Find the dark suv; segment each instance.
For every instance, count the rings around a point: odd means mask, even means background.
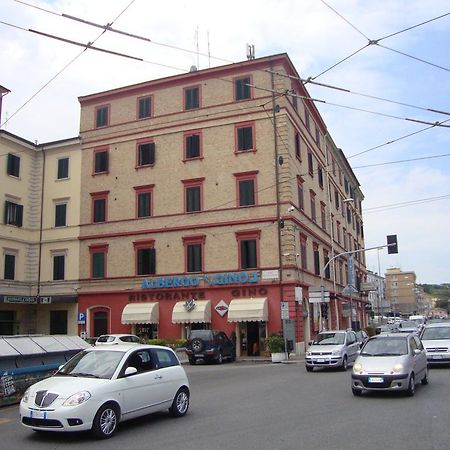
[[[233,343],[224,332],[212,330],[192,330],[189,335],[186,347],[186,351],[190,364],[194,364],[198,359],[202,359],[205,361],[215,361],[220,364],[226,359],[233,361],[235,360],[235,348]]]

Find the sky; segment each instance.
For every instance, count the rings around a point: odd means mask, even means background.
[[[450,282],[450,128],[434,124],[450,125],[450,14],[450,3],[446,0],[277,0],[218,1],[144,0],[0,0],[0,84],[12,91],[4,98],[1,128],[33,142],[44,143],[77,136],[79,132],[79,96],[186,72],[194,64],[201,69],[246,60],[246,44],[254,44],[256,57],[287,53],[302,78],[351,91],[347,92],[308,83],[307,88],[311,96],[323,101],[316,104],[336,145],[344,151],[365,195],[363,214],[366,249],[386,245],[386,235],[397,234],[399,253],[388,255],[386,249],[366,251],[367,269],[383,274],[391,266],[416,273],[418,283],[437,284]],[[137,57],[140,61],[91,50],[46,37],[29,30],[55,35],[70,40]],[[66,18],[64,14],[148,38],[152,42],[139,40]]]

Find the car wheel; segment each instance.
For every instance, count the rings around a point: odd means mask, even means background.
[[[118,422],[118,412],[117,407],[111,404],[105,404],[98,410],[95,416],[93,421],[92,432],[95,437],[101,439],[111,438],[116,430]]]
[[[429,382],[429,372],[427,367],[425,373],[425,374],[421,381],[422,386],[423,385],[427,385]]]
[[[361,390],[352,388],[352,392],[354,396],[360,396],[362,395],[362,391]]]
[[[309,366],[305,366],[308,373],[309,372],[313,372],[314,368]]]
[[[342,371],[346,371],[348,368],[348,360],[346,355],[344,355],[342,363],[341,368]]]
[[[192,350],[197,353],[202,351],[204,346],[202,340],[198,338],[194,338],[192,341]]]
[[[410,376],[408,387],[407,391],[406,392],[407,396],[414,396],[415,392],[415,378],[413,372]]]
[[[195,365],[196,362],[195,359],[191,359],[193,358],[189,359],[189,364],[191,365]]]
[[[220,351],[217,357],[217,362],[218,364],[222,364],[223,362],[223,356],[221,351]]]
[[[170,408],[169,409],[170,414],[174,417],[180,417],[184,416],[187,412],[189,407],[189,391],[185,388],[180,388],[177,392]]]

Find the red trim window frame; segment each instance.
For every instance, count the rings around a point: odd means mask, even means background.
[[[142,218],[152,217],[153,216],[154,206],[154,197],[153,193],[155,184],[150,184],[148,185],[136,186],[134,187],[135,193],[135,218],[139,219]],[[145,193],[150,193],[149,215],[141,216],[139,216],[139,195],[142,194],[147,194]]]
[[[197,213],[203,211],[203,207],[204,203],[203,198],[203,184],[205,179],[203,176],[202,178],[183,180],[180,181],[183,183],[183,195],[184,213],[187,214]],[[187,211],[187,189],[196,187],[200,187],[200,200],[199,198],[200,205],[200,209],[193,211]]]
[[[316,200],[315,202],[316,193],[312,190],[310,190],[310,204],[311,216],[311,220],[317,224]]]
[[[298,208],[299,210],[304,211],[304,205],[305,207],[304,198],[304,178],[298,175],[297,178],[297,183],[298,203]]]
[[[307,153],[308,167],[308,172],[311,177],[314,177],[314,160],[312,152],[309,148]]]
[[[154,239],[145,239],[141,240],[133,241],[133,245],[135,254],[135,275],[137,276],[141,276],[152,275],[154,274],[138,274],[138,254],[139,250],[154,249],[155,241]],[[156,263],[155,261],[155,265],[156,267]]]
[[[91,222],[92,224],[97,223],[106,223],[108,220],[108,200],[109,192],[111,191],[104,191],[100,192],[90,193],[91,199]],[[98,200],[105,200],[105,204],[104,221],[94,221],[95,202]]]
[[[301,142],[301,138],[300,133],[296,130],[295,129],[294,139],[295,155],[298,161],[300,162],[302,161],[301,152],[301,146],[302,148]]]
[[[315,275],[319,275],[321,274],[320,255],[319,248],[319,244],[315,242],[313,242],[313,247],[314,273]]]
[[[239,102],[253,99],[254,97],[254,93],[252,85],[253,85],[253,78],[252,74],[247,74],[245,75],[241,75],[233,78],[233,95],[234,101]],[[238,99],[237,96],[236,83],[237,81],[246,79],[248,78],[249,80],[249,90],[250,94],[249,97]]]
[[[145,95],[137,97],[136,104],[136,116],[137,120],[143,120],[154,117],[154,100],[153,95]],[[145,100],[147,99],[151,100],[150,101],[150,115],[148,116],[140,117],[140,102],[141,100]]]
[[[89,256],[90,254],[89,261],[90,261],[89,276],[90,279],[103,279],[107,278],[107,256],[109,248],[109,244],[105,243],[94,244],[89,246]],[[104,254],[104,272],[103,277],[93,277],[93,258],[94,254],[100,254]]]
[[[203,159],[203,141],[202,132],[201,128],[196,130],[191,130],[183,133],[183,162],[195,160]],[[199,136],[199,156],[192,157],[188,157],[187,154],[187,138],[193,136]]]
[[[135,153],[136,151],[135,170],[143,168],[152,167],[155,165],[156,155],[156,145],[153,138],[144,138],[146,139],[141,139],[136,141],[136,146]],[[145,164],[139,164],[139,148],[141,145],[145,145],[146,144],[154,144],[155,148],[154,149],[154,161],[153,163]]]
[[[258,190],[257,181],[257,176],[260,171],[248,171],[250,172],[234,173],[236,180],[236,206],[239,208],[244,208],[256,206],[258,203],[257,194]],[[253,204],[243,205],[240,204],[241,200],[240,193],[240,183],[245,181],[253,181],[253,196],[254,202]]]
[[[307,270],[307,237],[304,233],[300,233],[300,251],[301,263],[301,267],[303,270]]]
[[[191,111],[200,109],[202,106],[202,96],[201,83],[197,85],[187,86],[183,88],[183,110],[186,111]],[[187,108],[186,105],[186,92],[192,89],[198,89],[198,106],[196,107]]]
[[[100,146],[102,147],[98,147],[94,148],[93,153],[92,172],[92,176],[96,176],[100,175],[107,174],[109,173],[110,161],[110,155],[109,146]],[[96,171],[96,157],[97,153],[106,153],[106,163],[107,167],[106,170],[102,171]]]
[[[205,255],[204,248],[206,239],[206,235],[194,235],[190,236],[186,236],[182,237],[184,248],[184,273],[200,273],[204,271],[205,263]],[[189,271],[188,262],[188,247],[191,245],[201,245],[201,266],[199,271]]]
[[[238,264],[239,270],[246,270],[255,269],[260,267],[260,246],[261,230],[244,230],[246,231],[236,232],[235,234],[237,242],[238,248]],[[252,241],[254,240],[255,242],[256,262],[256,266],[251,268],[244,268],[242,264],[242,260],[241,245],[242,241]]]
[[[325,203],[321,201],[320,203],[321,217],[321,225],[323,230],[326,230],[326,207]]]
[[[234,134],[235,132],[235,154],[241,154],[249,152],[256,152],[256,134],[255,123],[254,121],[251,121],[247,122],[243,122],[235,125]],[[246,128],[251,128],[252,144],[251,148],[241,149],[239,149],[239,130]]]
[[[95,107],[94,116],[94,129],[98,129],[103,128],[110,126],[110,121],[111,105],[109,104],[102,104],[104,105],[99,105]],[[107,109],[107,117],[106,124],[104,125],[98,126],[97,123],[97,116],[98,110],[102,109],[105,108]]]
[[[329,251],[325,249],[323,249],[323,268],[329,261]],[[324,277],[328,279],[332,278],[331,277],[331,264],[328,264],[328,265],[324,272]]]

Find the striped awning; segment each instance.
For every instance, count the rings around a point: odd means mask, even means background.
[[[228,312],[228,321],[231,322],[268,321],[268,309],[267,298],[245,298],[243,299],[234,299],[230,301]]]
[[[173,309],[172,316],[172,323],[211,323],[211,300],[195,300],[190,302],[182,301],[176,303]]]
[[[141,302],[139,303],[131,303],[126,305],[122,313],[121,322],[123,324],[159,324],[159,303]]]

